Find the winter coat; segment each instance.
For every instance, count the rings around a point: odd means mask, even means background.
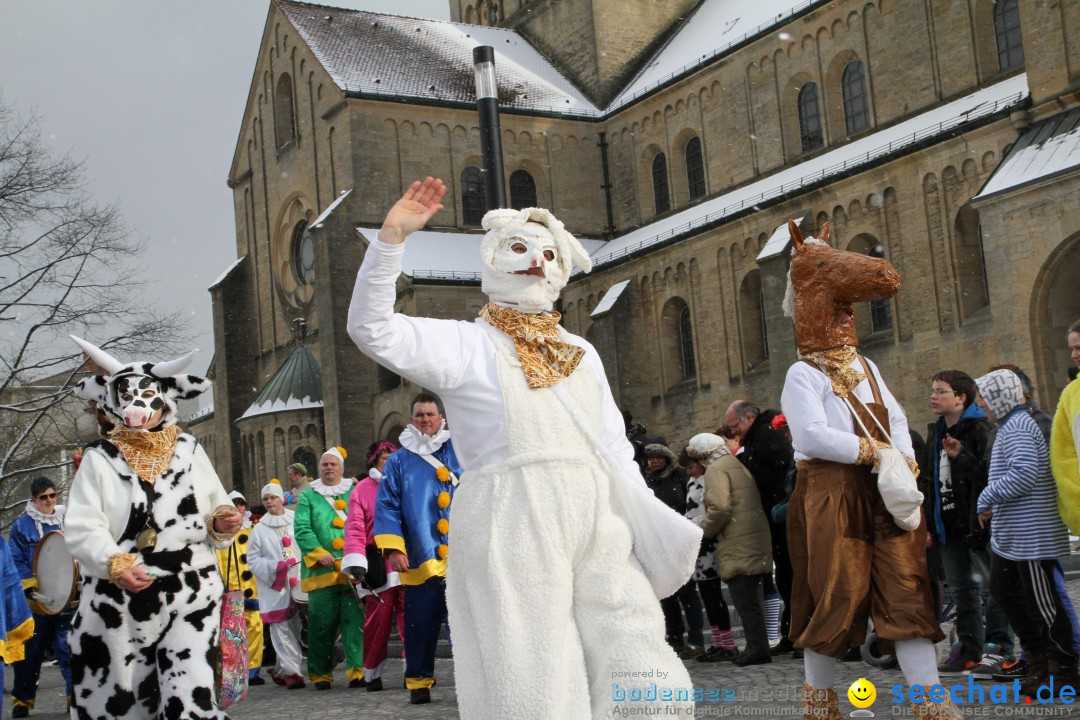
[[[705,538],[717,538],[717,555],[722,579],[727,580],[738,575],[757,575],[771,572],[772,562],[770,529],[761,505],[761,499],[754,479],[737,458],[725,455],[709,465],[704,476],[705,486],[704,498],[705,512],[701,525]]]
[[[646,462],[649,455],[662,454],[668,461],[666,466],[661,470],[655,473],[646,469],[643,473],[647,485],[661,501],[684,516],[686,511],[687,476],[685,470],[677,465],[677,456],[665,445],[661,444],[650,444],[645,447]]]
[[[976,505],[979,496],[987,484],[994,430],[985,413],[978,406],[971,404],[952,428],[945,428],[946,421],[942,416],[930,429],[925,454],[925,467],[927,471],[922,477],[924,500],[923,509],[929,531],[937,543],[944,544],[959,541],[974,549],[983,549],[989,540],[990,529],[980,527]],[[943,506],[942,488],[940,483],[942,443],[945,433],[962,443],[963,448],[957,458],[949,460],[952,495],[952,506]]]
[[[766,410],[755,418],[742,441],[743,452],[737,457],[747,468],[757,484],[763,509],[767,516],[771,515],[772,507],[785,501],[785,479],[793,462],[793,449],[785,434],[772,428],[771,421],[779,413],[774,410]]]

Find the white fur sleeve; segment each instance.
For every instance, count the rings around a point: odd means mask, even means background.
[[[107,502],[129,504],[128,498],[107,497],[103,490],[103,485],[112,481],[116,472],[105,457],[97,449],[91,449],[86,452],[70,489],[64,528],[65,540],[69,550],[79,563],[81,574],[108,579],[108,559],[121,551],[113,537],[107,513]]]
[[[404,244],[394,245],[385,244],[376,238],[369,245],[357,277],[349,310],[347,327],[350,336],[361,351],[379,363],[413,382],[437,392],[452,389],[459,383],[472,351],[480,344],[478,336],[481,331],[472,324],[458,321],[411,317],[395,312],[396,284],[401,272]]]

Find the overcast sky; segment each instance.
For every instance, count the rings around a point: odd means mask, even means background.
[[[213,355],[211,304],[207,288],[236,257],[232,195],[226,180],[269,6],[267,0],[0,0],[0,96],[22,114],[39,113],[45,137],[55,150],[86,160],[92,193],[101,204],[118,202],[127,225],[149,245],[144,258],[152,300],[163,308],[181,310],[190,316],[195,345],[203,351],[191,370],[202,373]],[[449,0],[331,0],[319,4],[449,20]]]

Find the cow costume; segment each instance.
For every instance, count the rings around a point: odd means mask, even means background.
[[[485,215],[481,248],[483,289],[490,299],[476,322],[415,318],[394,312],[396,285],[401,273],[405,237],[425,224],[439,208],[445,188],[441,180],[415,182],[390,211],[377,238],[368,245],[356,282],[347,324],[350,335],[364,353],[413,382],[439,394],[461,446],[457,448],[464,471],[450,512],[447,601],[454,642],[456,684],[461,718],[511,719],[609,717],[618,706],[618,692],[646,685],[619,674],[639,669],[662,673],[668,688],[691,688],[688,672],[665,640],[663,619],[657,599],[680,588],[693,572],[702,531],[655,499],[642,480],[597,352],[588,342],[563,330],[552,307],[575,264],[588,271],[591,262],[581,245],[546,209],[496,210]],[[670,697],[633,703],[668,717],[693,717],[693,702]],[[633,535],[631,515],[639,528],[663,526],[657,533]],[[652,562],[669,549],[670,563]]]
[[[77,396],[94,402],[118,421],[104,439],[88,445],[71,489],[65,524],[67,546],[78,561],[85,582],[70,641],[74,690],[72,717],[78,720],[167,717],[216,720],[228,717],[215,705],[213,672],[223,585],[216,564],[215,548],[227,548],[233,537],[212,531],[219,507],[232,505],[205,452],[194,437],[176,427],[176,400],[195,397],[210,386],[205,378],[177,374],[191,361],[192,353],[172,362],[123,364],[88,342],[72,338],[104,372],[81,381],[74,390]],[[119,585],[138,568],[153,581],[135,593]],[[134,429],[152,422],[160,409],[161,420],[147,429]]]
[[[793,245],[785,312],[793,316],[800,360],[788,369],[781,400],[792,438],[798,478],[787,508],[787,536],[793,571],[791,640],[805,652],[804,718],[840,720],[835,685],[836,659],[864,641],[868,617],[873,619],[879,643],[887,653],[893,646],[908,685],[932,686],[939,683],[934,644],[943,638],[932,604],[926,556],[926,524],[918,509],[899,526],[884,503],[874,474],[885,439],[874,418],[888,431],[896,448],[914,467],[914,455],[905,414],[885,384],[876,366],[858,354],[853,303],[891,298],[899,289],[900,277],[889,261],[829,247],[827,223],[818,238],[804,239],[794,223],[788,223]],[[953,717],[956,709],[947,698],[942,704],[918,703],[914,708],[916,717]],[[856,413],[869,432],[864,432],[852,413]]]

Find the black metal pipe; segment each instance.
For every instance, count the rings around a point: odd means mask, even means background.
[[[498,94],[494,68],[494,51],[492,46],[477,46],[473,51],[473,58],[476,83],[477,105],[481,149],[482,153],[486,208],[488,210],[507,207],[498,102]]]

